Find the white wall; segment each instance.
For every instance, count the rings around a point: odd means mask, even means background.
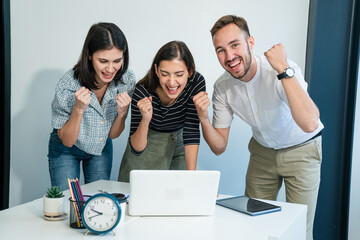
[[[194,56],[198,71],[204,75],[207,82],[207,88],[211,98],[214,81],[223,71],[216,58],[209,31],[217,19],[224,15],[233,14],[245,17],[248,21],[251,33],[255,39],[255,53],[261,54],[273,45],[281,41],[284,45],[289,58],[295,60],[304,71],[309,0],[277,0],[267,1],[255,0],[251,1],[241,0],[184,0],[175,2],[163,0],[142,1],[138,0],[129,1],[111,0],[64,0],[60,1],[46,0],[12,0],[11,5],[11,72],[11,153],[10,186],[10,207],[42,196],[50,183],[48,170],[47,151],[48,138],[51,130],[50,119],[50,104],[53,98],[55,85],[62,74],[76,63],[89,27],[94,23],[101,21],[114,22],[123,30],[129,42],[131,67],[139,80],[148,69],[157,50],[168,41],[177,39],[186,42]],[[197,169],[221,169],[220,193],[228,194],[243,194],[248,158],[247,143],[251,136],[250,128],[236,117],[231,127],[228,149],[222,156],[216,158],[202,138]],[[127,121],[125,131],[114,143],[114,161],[111,179],[116,180],[129,129],[129,121]],[[290,14],[284,14],[284,9],[289,9]]]
[[[360,147],[359,149],[360,141],[360,63],[359,61],[358,72],[356,100],[355,117],[354,126],[353,147],[351,173],[351,179],[350,198],[349,221],[349,229],[348,240],[358,240],[360,235],[360,225],[359,221],[360,213],[360,204],[359,206],[360,198],[360,191],[359,187],[360,177]]]

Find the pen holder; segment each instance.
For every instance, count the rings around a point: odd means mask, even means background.
[[[126,194],[118,193],[112,193],[112,195],[116,198],[119,203],[121,210],[121,218],[119,224],[120,225],[125,222],[124,218],[125,219],[127,203],[128,201],[126,196],[124,195]]]
[[[80,228],[85,228],[84,223],[83,225],[81,213],[86,201],[80,201],[72,200],[71,196],[69,199],[70,205],[69,224],[71,228],[82,229]]]

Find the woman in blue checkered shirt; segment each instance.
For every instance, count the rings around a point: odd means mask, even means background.
[[[80,162],[83,168],[85,183],[92,182],[101,179],[110,179],[112,164],[113,152],[112,139],[117,138],[123,131],[128,109],[136,80],[133,72],[128,68],[129,60],[129,54],[127,41],[122,31],[114,23],[99,23],[93,25],[88,32],[78,63],[61,78],[56,86],[55,95],[52,105],[52,123],[53,131],[50,136],[48,158],[51,184],[59,186],[63,190],[68,188],[68,179],[80,178]]]

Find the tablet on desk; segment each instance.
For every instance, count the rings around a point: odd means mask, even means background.
[[[233,197],[222,199],[217,200],[216,203],[217,204],[221,206],[225,207],[244,213],[248,214],[252,216],[268,213],[273,212],[280,211],[281,207],[261,201],[243,196],[236,196],[238,197]]]

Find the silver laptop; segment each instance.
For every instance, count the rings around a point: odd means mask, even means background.
[[[194,171],[180,170],[132,170],[130,173],[130,187],[129,210],[129,215],[136,216],[194,215],[213,215],[215,207],[220,176],[220,171],[204,171],[198,170]]]

